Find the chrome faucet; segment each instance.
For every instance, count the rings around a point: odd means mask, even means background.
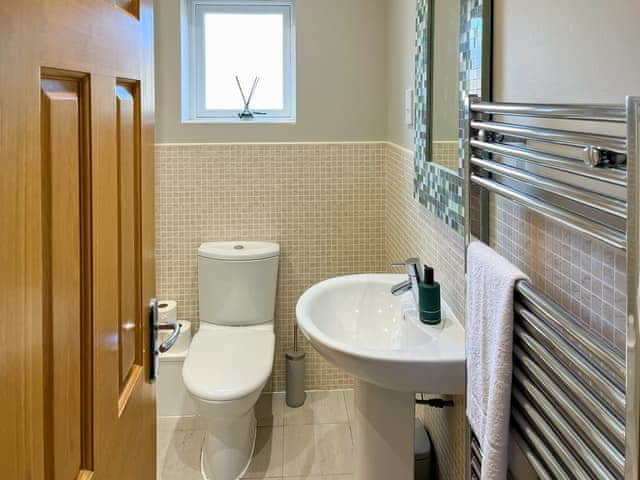
[[[418,301],[418,284],[420,280],[421,263],[419,258],[409,258],[403,262],[393,263],[390,266],[397,267],[405,267],[408,275],[409,279],[391,287],[391,293],[396,296],[401,295],[410,290],[412,291],[416,304]]]

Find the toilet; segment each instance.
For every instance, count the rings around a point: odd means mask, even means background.
[[[206,432],[202,449],[201,464],[203,478],[211,480],[235,480],[244,474],[251,460],[255,443],[256,425],[254,407],[272,371],[275,345],[274,317],[279,257],[279,245],[265,242],[212,242],[202,244],[198,251],[199,304],[200,328],[193,338],[182,372],[184,384],[194,403],[196,412],[204,423]]]

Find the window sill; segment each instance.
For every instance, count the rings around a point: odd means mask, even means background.
[[[227,118],[211,118],[185,119],[181,120],[183,124],[212,124],[241,125],[264,124],[285,124],[292,125],[296,124],[296,118],[261,118],[257,117],[253,119]]]

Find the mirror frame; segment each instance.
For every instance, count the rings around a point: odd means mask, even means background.
[[[414,197],[431,212],[460,234],[464,235],[463,166],[462,158],[463,146],[463,128],[465,117],[464,100],[468,94],[478,95],[485,100],[491,100],[492,50],[492,23],[493,9],[492,0],[460,0],[461,5],[459,45],[460,66],[459,73],[459,86],[458,171],[455,172],[431,161],[432,144],[431,139],[431,117],[432,111],[431,72],[429,65],[432,43],[433,26],[432,22],[433,0],[417,0],[415,69],[414,142]]]

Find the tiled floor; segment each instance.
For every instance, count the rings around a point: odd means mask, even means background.
[[[352,429],[353,407],[353,391],[317,391],[309,392],[305,403],[301,408],[293,409],[286,406],[284,393],[262,395],[256,406],[258,426],[254,457],[244,478],[251,479],[320,480],[352,480],[353,464],[353,438]],[[165,417],[158,420],[158,480],[201,480],[200,467],[200,452],[204,436],[202,428],[196,418],[181,418]]]

